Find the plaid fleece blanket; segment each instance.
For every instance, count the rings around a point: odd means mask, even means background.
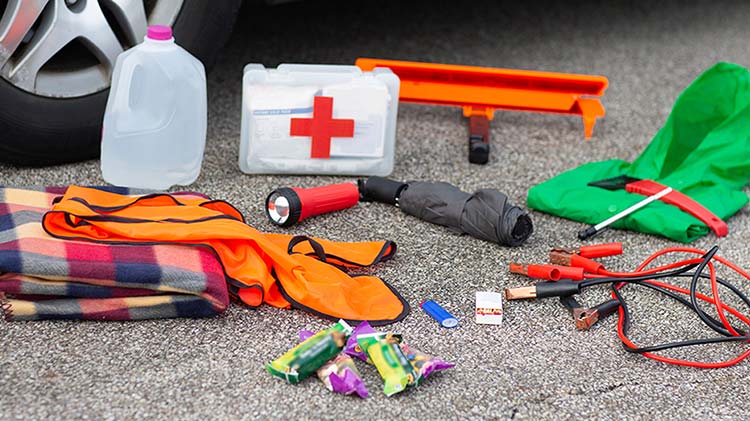
[[[64,194],[66,188],[0,188],[0,307],[6,320],[77,319],[106,320],[130,320],[160,318],[213,316],[224,311],[229,301],[223,268],[213,252],[206,248],[174,245],[114,245],[56,239],[44,232],[41,222],[43,215],[51,206],[54,199]],[[103,189],[121,194],[135,193],[126,189],[108,187]],[[206,197],[195,193],[174,193],[181,196]]]

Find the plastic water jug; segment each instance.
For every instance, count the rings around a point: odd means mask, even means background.
[[[175,185],[189,185],[196,180],[200,172],[205,146],[207,118],[206,80],[204,67],[201,62],[175,43],[170,27],[162,26],[150,26],[144,42],[119,55],[116,61],[111,88],[105,111],[101,149],[101,166],[103,178],[111,184],[128,187],[162,190]]]

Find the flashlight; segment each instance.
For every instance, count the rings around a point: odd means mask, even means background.
[[[272,223],[283,227],[288,227],[309,217],[348,208],[357,204],[359,200],[359,191],[357,185],[350,182],[310,188],[288,187],[283,187],[275,190],[269,194],[266,200],[266,212]]]

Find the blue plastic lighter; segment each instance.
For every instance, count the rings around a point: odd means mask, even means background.
[[[441,324],[444,328],[455,328],[458,324],[458,320],[444,309],[438,304],[434,300],[429,300],[421,303],[421,308],[429,315]]]

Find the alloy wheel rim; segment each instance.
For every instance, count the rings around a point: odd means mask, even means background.
[[[173,25],[183,5],[183,0],[7,0],[4,12],[0,18],[0,77],[20,89],[39,96],[59,98],[71,98],[89,95],[108,88],[116,57],[125,50],[142,41],[149,24]]]

